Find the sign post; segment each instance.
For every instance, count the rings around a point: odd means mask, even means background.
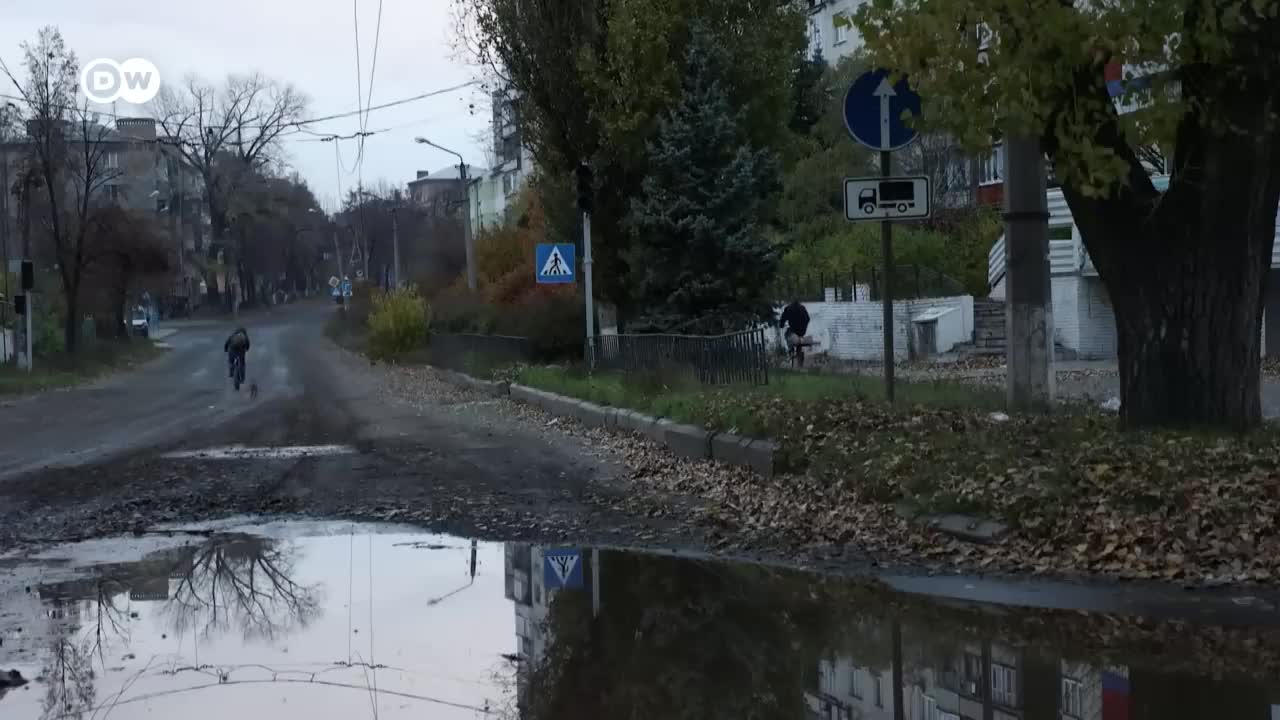
[[[916,138],[916,130],[908,124],[904,115],[915,117],[921,115],[921,100],[902,77],[896,84],[890,84],[891,74],[887,69],[877,69],[863,74],[854,81],[845,97],[844,116],[846,127],[855,141],[879,153],[881,183],[874,196],[868,194],[872,211],[863,213],[879,217],[881,224],[883,279],[881,288],[883,308],[884,354],[884,375],[887,401],[893,402],[895,393],[894,372],[894,328],[892,302],[892,232],[891,215],[884,212],[891,208],[905,217],[920,217],[906,214],[906,202],[892,195],[886,204],[885,190],[896,188],[891,181],[891,153],[908,145]],[[852,213],[848,205],[848,181],[846,181],[846,213],[852,220]],[[860,201],[859,205],[864,211],[868,204]],[[927,217],[928,207],[925,199],[924,212]]]

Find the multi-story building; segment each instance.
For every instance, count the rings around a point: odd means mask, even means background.
[[[155,121],[149,118],[117,118],[114,127],[94,124],[87,131],[77,123],[66,123],[66,136],[73,145],[87,138],[99,148],[97,175],[102,181],[98,197],[89,199],[92,205],[101,206],[112,204],[154,217],[170,242],[172,255],[178,262],[172,295],[190,298],[200,275],[198,257],[208,235],[209,220],[204,210],[202,177],[173,144],[157,136]],[[13,191],[33,169],[30,127],[27,135],[0,142],[0,175],[11,199],[21,197],[21,193]],[[4,220],[9,253],[16,253],[19,246],[14,240],[19,223],[22,202],[8,202],[2,207],[7,211]]]
[[[453,213],[463,201],[459,178],[460,166],[451,165],[434,171],[417,171],[415,180],[408,182],[410,202],[435,214],[446,215]],[[467,164],[468,185],[473,186],[476,178],[481,178],[487,173],[486,169]]]
[[[829,63],[834,64],[843,58],[851,56],[864,46],[864,42],[852,22],[853,15],[866,0],[809,0],[808,35],[811,53],[822,57]]]

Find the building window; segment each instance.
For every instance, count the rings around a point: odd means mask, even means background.
[[[810,55],[815,55],[821,53],[822,47],[822,37],[821,26],[816,20],[810,19],[809,24]]]
[[[979,159],[979,167],[978,180],[980,185],[997,184],[1002,182],[1003,160],[1003,144],[995,144],[990,153]]]
[[[104,156],[104,161],[106,169],[111,170],[119,170],[119,154],[116,152],[107,152]]]
[[[872,690],[874,705],[878,708],[884,708],[883,694],[882,690],[883,682],[883,677],[878,673],[871,674],[872,686]]]
[[[993,702],[1009,707],[1017,707],[1016,669],[1000,664],[993,664],[991,685]]]
[[[1062,701],[1061,706],[1063,715],[1072,718],[1083,718],[1083,688],[1080,681],[1069,678],[1062,678]]]
[[[849,695],[856,699],[862,700],[863,696],[863,690],[861,682],[861,673],[855,668],[850,672],[849,689]]]
[[[835,37],[834,42],[835,45],[840,45],[848,41],[851,22],[847,14],[843,13],[839,13],[833,17],[833,21]]]

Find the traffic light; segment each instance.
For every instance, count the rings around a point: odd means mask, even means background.
[[[13,297],[13,302],[16,315],[25,316],[27,311],[27,296],[24,294],[18,294]]]
[[[593,211],[593,176],[591,168],[587,163],[583,162],[578,166],[577,173],[578,195],[578,206],[581,211],[589,213]]]
[[[21,263],[21,287],[24,291],[28,291],[34,289],[34,266],[32,261],[24,259]]]

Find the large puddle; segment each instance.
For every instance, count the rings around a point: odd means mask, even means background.
[[[1280,719],[1280,627],[1263,623],[1272,610],[1254,607],[1249,624],[1215,625],[1188,619],[1017,607],[891,591],[878,584],[775,568],[587,548],[477,542],[391,527],[292,522],[100,541],[57,548],[33,557],[0,558],[0,719],[225,718],[805,718],[910,720],[1118,720],[1200,718]],[[1225,602],[1248,607],[1262,601],[1236,597]]]

